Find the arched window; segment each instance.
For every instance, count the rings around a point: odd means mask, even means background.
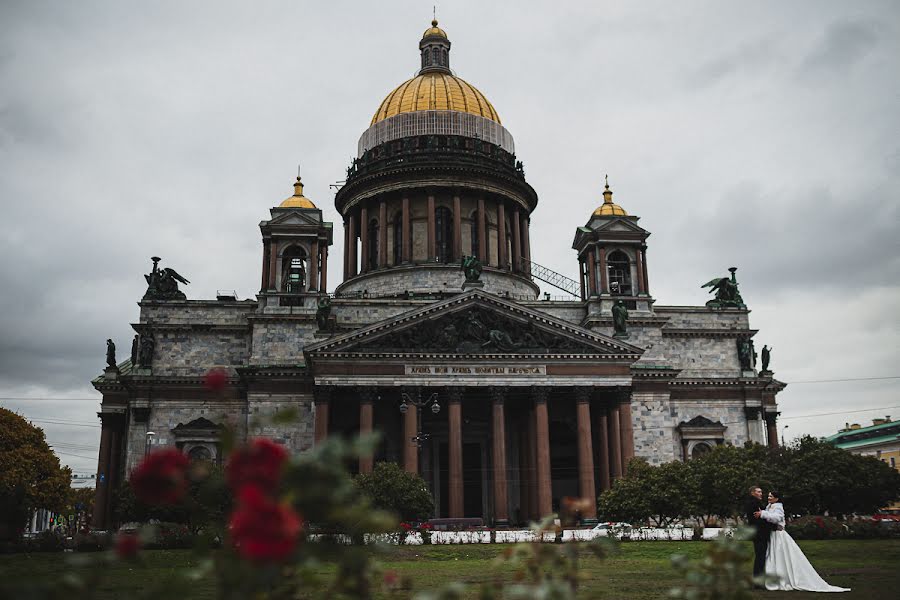
[[[468,225],[471,231],[472,249],[472,256],[478,257],[481,254],[477,251],[481,246],[481,241],[478,236],[478,210],[472,213],[472,222]]]
[[[628,296],[632,295],[631,273],[629,257],[620,250],[616,250],[608,255],[607,260],[610,291],[611,295],[624,295]]]
[[[436,250],[438,262],[444,263],[448,263],[453,260],[452,253],[453,228],[452,213],[450,209],[444,206],[436,207],[435,216]]]
[[[189,451],[188,456],[191,461],[212,461],[212,453],[207,447],[203,446],[195,446]]]
[[[446,49],[442,50],[442,65],[447,67],[449,63],[448,58],[448,52]]]
[[[402,254],[403,242],[402,235],[403,231],[402,222],[402,212],[397,212],[394,217],[393,226],[393,265],[399,265],[402,261]]]
[[[440,49],[436,47],[435,47],[433,48],[432,49],[432,64],[437,65],[441,64],[440,63]]]
[[[691,458],[697,458],[701,456],[710,452],[712,448],[708,443],[704,442],[698,442],[693,448],[691,452]]]
[[[281,291],[289,293],[299,293],[306,290],[306,253],[302,247],[296,246],[291,246],[282,253],[282,282]]]
[[[368,225],[368,236],[367,240],[368,246],[368,262],[367,269],[372,270],[378,268],[379,232],[379,225],[377,219],[371,219]]]
[[[509,219],[506,219],[505,224],[506,253],[506,258],[507,264],[502,266],[509,269],[513,259],[512,248],[512,239],[511,227]]]

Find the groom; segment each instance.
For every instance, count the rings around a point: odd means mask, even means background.
[[[748,524],[756,529],[753,539],[754,551],[754,557],[753,574],[755,578],[764,574],[767,550],[771,533],[775,529],[774,525],[760,518],[759,512],[765,508],[762,490],[759,486],[750,486],[749,494],[744,503],[744,513]]]

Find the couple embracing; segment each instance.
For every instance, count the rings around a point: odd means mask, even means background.
[[[763,502],[763,493],[761,487],[753,486],[749,490],[749,495],[745,501],[744,511],[748,524],[756,528],[756,532],[753,541],[755,553],[753,571],[754,578],[766,575],[777,577],[778,581],[766,582],[765,589],[786,591],[797,590],[820,592],[842,592],[851,590],[829,585],[820,577],[791,536],[784,530],[785,522],[785,513],[779,491],[769,491],[767,504]]]

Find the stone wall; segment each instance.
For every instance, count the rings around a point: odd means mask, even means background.
[[[252,437],[266,437],[284,445],[293,453],[298,453],[312,448],[314,440],[314,407],[312,394],[273,394],[251,391],[248,395],[248,435]],[[298,420],[283,424],[273,424],[271,420],[277,413],[288,409],[298,411]]]
[[[136,421],[134,411],[129,415],[126,464],[126,477],[130,474],[144,456],[147,449],[147,431],[155,432],[153,448],[176,448],[176,440],[171,430],[180,423],[186,424],[198,418],[203,417],[217,424],[229,421],[235,429],[238,439],[243,439],[247,433],[247,418],[246,403],[241,400],[214,402],[205,402],[198,400],[173,400],[161,398],[151,400],[147,422]]]
[[[679,400],[671,402],[672,418],[675,426],[682,422],[688,421],[697,416],[703,416],[713,421],[719,421],[728,428],[725,431],[725,442],[737,446],[743,446],[750,438],[748,430],[748,422],[744,410],[745,402],[737,400]],[[679,439],[678,451],[681,448]]]
[[[670,328],[700,329],[749,329],[749,311],[744,309],[728,309],[716,310],[703,307],[689,307],[655,306],[653,312],[659,316],[669,317],[669,321],[666,326]]]
[[[671,403],[668,392],[636,392],[632,393],[631,406],[635,456],[643,458],[653,465],[657,465],[680,458],[680,452],[676,455],[676,440],[677,434],[674,428],[677,424],[673,419]]]
[[[214,367],[230,369],[247,364],[248,358],[248,332],[225,330],[213,330],[209,331],[185,329],[163,330],[156,332],[156,347],[151,371],[155,375],[195,376],[204,374]]]
[[[203,324],[212,325],[245,325],[247,316],[256,310],[258,303],[254,300],[249,300],[233,302],[229,301],[201,300],[188,300],[186,301],[149,302],[140,302],[140,323],[145,324],[174,325],[182,324],[195,325]]]
[[[444,291],[449,294],[461,292],[465,278],[459,263],[445,264],[431,263],[373,271],[356,277],[340,285],[337,291],[342,294],[357,293],[366,293],[372,296],[380,296],[398,294],[408,291],[419,293],[437,293]],[[509,294],[516,298],[537,298],[538,286],[521,277],[487,268],[482,274],[480,279],[484,284],[484,291],[500,295]]]
[[[304,347],[317,341],[315,334],[318,328],[313,315],[308,317],[258,320],[253,321],[252,338],[252,354],[250,358],[250,365],[295,365],[304,363],[303,351]]]

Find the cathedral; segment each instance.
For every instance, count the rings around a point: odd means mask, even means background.
[[[776,443],[777,393],[786,386],[772,377],[765,348],[758,370],[748,314],[734,271],[707,284],[714,297],[704,306],[661,306],[652,295],[647,242],[650,233],[614,199],[608,183],[585,224],[573,223],[577,281],[539,265],[531,254],[531,215],[540,201],[517,158],[513,137],[486,96],[450,70],[450,39],[434,20],[419,42],[420,70],[379,103],[334,201],[343,229],[336,233],[297,178],[292,195],[273,208],[259,225],[261,241],[260,289],[255,300],[239,300],[231,293],[204,300],[185,297],[185,279],[155,256],[140,309],[130,360],[114,361],[92,383],[102,395],[102,422],[94,526],[110,524],[112,494],[148,451],[176,447],[192,458],[221,461],[220,433],[227,423],[242,438],[265,436],[299,454],[329,437],[381,433],[375,455],[361,458],[354,469],[368,473],[377,461],[392,461],[425,478],[435,500],[435,517],[478,518],[495,526],[519,524],[553,512],[565,496],[597,499],[637,456],[653,464],[693,458],[719,444]],[[343,243],[342,281],[330,292],[328,278],[329,249]],[[209,389],[203,377],[214,368],[226,374],[225,390]],[[288,408],[300,414],[300,420],[286,425],[270,417]],[[541,295],[538,282],[560,289],[567,297]],[[587,523],[597,518],[591,507],[583,515]]]

